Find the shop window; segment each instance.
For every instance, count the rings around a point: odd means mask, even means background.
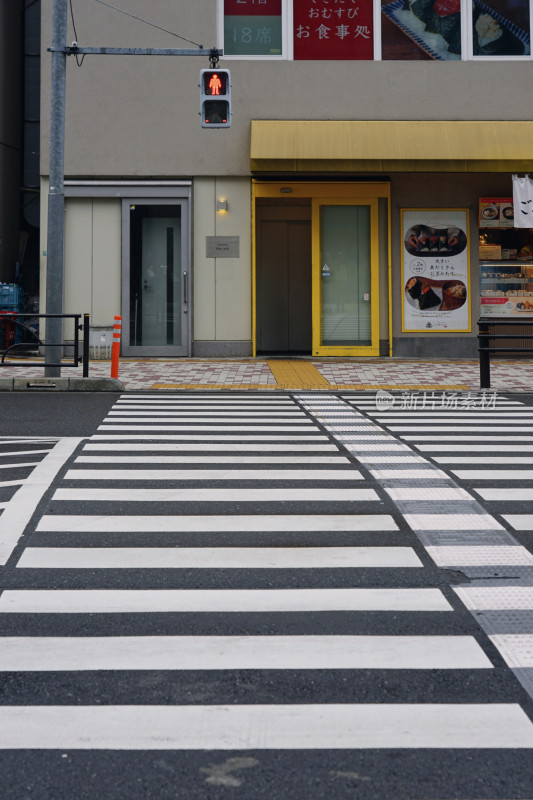
[[[282,28],[282,0],[224,0],[224,53],[228,56],[246,56],[279,57],[284,55]]]
[[[382,5],[382,60],[460,60],[462,56],[462,21],[464,17],[461,8],[461,0],[393,0]]]
[[[520,318],[529,320],[533,318],[533,229],[515,228],[513,197],[481,197],[479,205],[480,304],[482,316],[511,317]]]
[[[530,0],[487,0],[483,2],[479,0],[474,0],[472,7],[472,32],[471,36],[472,56],[477,57],[493,58],[510,57],[521,57],[530,55]]]
[[[219,0],[220,23],[220,43],[226,56],[237,58],[243,57],[300,60],[459,60],[531,59],[530,32],[532,0]]]
[[[345,0],[341,3],[322,0],[293,0],[293,55],[295,60],[373,60],[374,51],[373,0]]]

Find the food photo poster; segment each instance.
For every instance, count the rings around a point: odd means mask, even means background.
[[[402,332],[425,332],[436,331],[467,332],[471,330],[468,232],[469,228],[469,209],[403,209],[401,214],[402,224]]]

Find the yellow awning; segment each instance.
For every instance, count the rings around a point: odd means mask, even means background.
[[[450,172],[533,172],[533,121],[340,121],[251,120],[251,171],[374,172],[439,171]]]

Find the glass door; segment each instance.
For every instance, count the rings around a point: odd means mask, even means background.
[[[124,355],[188,356],[189,276],[186,239],[187,227],[185,223],[186,201],[144,200],[138,201],[123,201],[123,342],[122,351]]]
[[[313,199],[313,355],[379,355],[379,264],[378,241],[378,199]]]

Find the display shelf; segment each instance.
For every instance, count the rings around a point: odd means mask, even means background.
[[[479,268],[479,283],[481,315],[488,318],[520,318],[527,322],[533,317],[533,258],[520,258],[518,254],[527,252],[526,247],[530,247],[531,231],[516,229],[507,225],[503,227],[490,227],[493,221],[489,220],[490,226],[480,225],[479,238],[480,251]],[[510,207],[506,198],[499,198],[499,206]],[[480,222],[483,211],[480,205]]]
[[[489,267],[494,268],[510,267],[517,268],[521,268],[530,266],[533,267],[533,260],[529,261],[524,259],[502,260],[480,260],[480,267],[485,268]]]
[[[481,278],[482,282],[487,283],[499,283],[503,282],[508,283],[517,283],[515,284],[529,283],[533,282],[533,277],[512,277],[508,276],[486,277],[482,276]]]
[[[533,265],[529,265],[525,262],[510,261],[506,262],[494,261],[489,262],[480,262],[480,280],[482,284],[493,283],[515,284],[519,285],[533,282],[533,274],[528,274]]]

